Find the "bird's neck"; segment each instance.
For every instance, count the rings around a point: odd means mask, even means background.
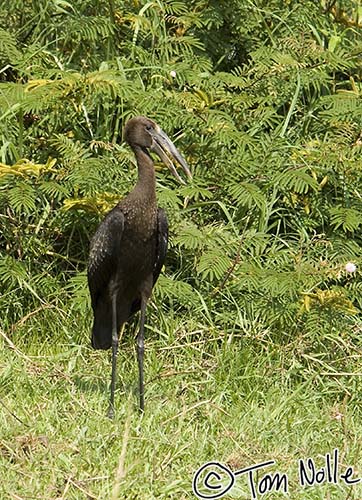
[[[156,182],[154,164],[152,159],[149,154],[147,150],[142,148],[139,146],[135,146],[134,149],[138,167],[138,180],[134,190],[138,191],[141,190],[143,198],[149,197],[150,201],[156,200]]]

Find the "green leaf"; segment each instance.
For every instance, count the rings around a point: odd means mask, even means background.
[[[344,231],[354,231],[358,229],[362,222],[362,213],[356,209],[343,207],[339,207],[334,207],[330,209],[331,224],[337,229],[341,226]]]

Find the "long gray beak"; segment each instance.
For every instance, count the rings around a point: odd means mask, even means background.
[[[177,171],[171,159],[175,160],[182,168],[188,179],[192,180],[192,175],[188,166],[186,162],[170,139],[165,132],[159,129],[152,133],[153,140],[151,150],[155,152],[169,169],[174,177],[182,184],[186,184],[184,180],[180,176]]]

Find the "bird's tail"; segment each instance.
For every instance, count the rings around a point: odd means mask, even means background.
[[[99,303],[94,310],[94,321],[92,331],[91,342],[93,349],[107,349],[111,347],[112,339],[112,312],[110,304],[104,303]]]

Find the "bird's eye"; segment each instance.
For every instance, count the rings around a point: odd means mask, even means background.
[[[150,131],[150,129],[151,131],[153,127],[152,126],[152,125],[147,125],[146,128],[146,130]]]

